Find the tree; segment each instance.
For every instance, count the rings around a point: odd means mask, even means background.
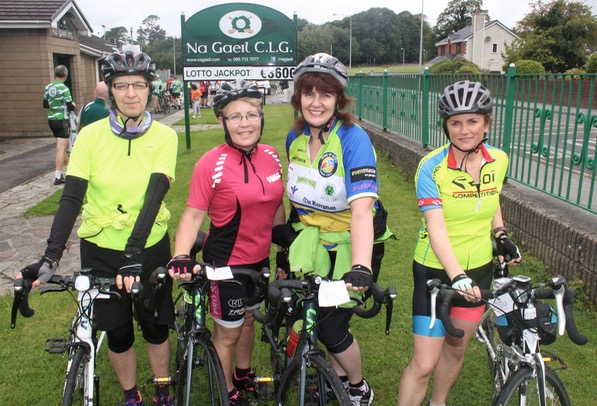
[[[166,31],[159,26],[158,22],[160,18],[156,15],[150,15],[142,21],[141,26],[137,31],[137,39],[140,43],[149,44],[159,39],[164,40],[166,37]]]
[[[472,24],[473,15],[478,12],[485,13],[487,21],[489,18],[488,11],[483,9],[482,8],[483,0],[451,0],[443,12],[439,15],[435,29],[436,40],[438,41],[463,28]]]
[[[370,8],[369,10],[353,15],[353,65],[357,63],[382,64],[389,64],[396,61],[401,60],[401,41],[400,34],[398,30],[397,16],[393,11],[387,8]],[[359,43],[361,52],[355,54],[354,50],[355,40]]]
[[[522,59],[527,59],[536,61],[543,65],[548,72],[564,72],[568,69],[582,67],[588,58],[587,51],[597,47],[597,16],[593,15],[589,6],[581,2],[561,0],[556,0],[546,3],[538,0],[531,4],[533,10],[517,23],[515,31],[520,38],[513,43],[510,47],[506,47],[504,56],[506,61],[510,63]]]
[[[130,43],[130,35],[128,30],[122,26],[114,27],[106,31],[104,35],[104,39],[115,44],[119,49],[123,44]]]

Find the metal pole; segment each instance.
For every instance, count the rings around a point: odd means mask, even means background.
[[[405,61],[405,49],[403,48],[401,48],[402,52],[402,66],[404,69]]]
[[[424,0],[422,0],[421,23],[420,21],[420,36],[419,57],[419,73],[423,72],[422,71],[423,43],[423,31],[424,5]]]
[[[340,16],[344,17],[348,16],[349,18],[349,75],[351,74],[352,66],[352,15],[339,14],[335,13],[334,12],[333,16]]]
[[[176,74],[176,61],[175,44],[175,38],[173,35],[173,70],[175,76]]]
[[[350,15],[349,18],[349,36],[350,34],[349,43],[349,75],[351,74],[352,66],[352,15]]]

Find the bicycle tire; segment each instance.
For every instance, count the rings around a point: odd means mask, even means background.
[[[306,358],[307,368],[307,381],[305,391],[305,405],[346,405],[350,404],[347,390],[343,385],[340,379],[324,357],[316,353],[307,353],[301,356]],[[299,402],[299,376],[301,368],[301,357],[294,358],[283,373],[280,384],[277,404],[282,405],[297,405],[301,406]],[[320,396],[323,392],[324,396]]]
[[[87,369],[87,365],[89,361],[88,351],[80,346],[75,349],[66,377],[62,401],[62,406],[81,405],[85,405],[86,400],[84,394],[86,381],[85,376]],[[89,389],[94,392],[94,387]]]
[[[523,405],[527,406],[540,405],[539,395],[537,385],[537,378],[533,374],[533,369],[529,366],[524,366],[513,374],[511,378],[506,382],[495,403],[496,406],[504,406]],[[546,394],[549,405],[570,406],[571,404],[563,383],[554,371],[546,366],[545,370],[546,374]],[[520,395],[526,397],[525,403],[521,403]]]
[[[229,400],[225,377],[219,357],[208,335],[201,334],[196,336],[189,342],[182,340],[184,346],[179,345],[176,358],[176,384],[175,401],[178,406],[196,405],[229,406]],[[188,380],[188,370],[192,374]]]
[[[168,115],[169,113],[170,115],[170,109],[171,109],[170,105],[166,100],[164,108],[164,114]]]
[[[492,315],[484,319],[480,327],[484,330],[486,336],[488,341],[491,346],[494,353],[497,353],[498,349],[496,344],[495,333],[495,325],[494,320]],[[491,378],[494,379],[498,371],[499,365],[496,365],[495,360],[492,356],[490,349],[486,346],[486,351],[489,369],[490,370]]]

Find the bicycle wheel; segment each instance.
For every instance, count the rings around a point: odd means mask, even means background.
[[[525,366],[516,371],[506,383],[499,395],[496,402],[496,406],[519,405],[531,406],[534,405],[540,405],[538,385],[537,377],[533,374],[533,370],[530,366]],[[554,371],[546,366],[546,405],[553,406],[553,405],[570,406],[570,401],[563,383]]]
[[[302,356],[306,359],[307,370],[306,373],[306,381],[304,391],[304,405],[346,405],[350,404],[347,391],[344,387],[341,381],[329,364],[321,355],[317,354],[308,353]],[[289,365],[282,376],[278,396],[278,405],[297,405],[301,406],[299,401],[301,393],[300,385],[301,357],[296,357]]]
[[[84,394],[94,391],[93,385],[87,389],[87,368],[89,360],[88,351],[83,347],[77,347],[73,355],[67,372],[65,384],[62,401],[62,406],[81,405],[85,405],[87,396]]]
[[[224,373],[218,356],[209,336],[203,335],[197,335],[177,350],[176,367],[176,405],[196,405],[229,406],[228,393]]]

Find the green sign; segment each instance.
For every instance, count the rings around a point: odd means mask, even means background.
[[[291,79],[297,62],[297,30],[293,21],[279,11],[264,6],[245,3],[231,3],[210,7],[195,14],[183,24],[182,33],[184,80],[220,80],[243,79],[257,80],[261,79],[274,80]]]

